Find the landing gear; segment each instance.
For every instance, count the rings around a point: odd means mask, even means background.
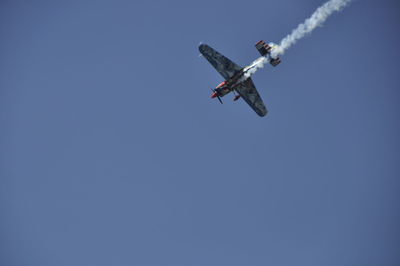
[[[233,100],[233,101],[237,101],[241,96],[240,95],[236,95],[235,91],[233,91],[233,92],[235,96]]]

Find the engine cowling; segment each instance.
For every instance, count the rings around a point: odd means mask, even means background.
[[[220,83],[216,88],[220,88],[224,86],[226,83],[226,81],[224,81]]]

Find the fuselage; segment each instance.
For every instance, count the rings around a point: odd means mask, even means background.
[[[224,81],[221,83],[213,90],[214,92],[211,96],[211,98],[220,97],[222,97],[234,90],[235,87],[239,84],[245,80],[245,78],[243,81],[244,73],[244,68],[242,68],[242,69],[229,79]]]
[[[269,58],[264,56],[261,56],[254,61],[249,65],[243,68],[235,74],[229,79],[224,81],[217,86],[213,91],[211,98],[220,97],[222,97],[231,92],[235,89],[235,87],[249,78],[256,72],[257,68],[262,67],[265,62],[268,62]]]

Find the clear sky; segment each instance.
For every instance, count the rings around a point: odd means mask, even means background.
[[[223,106],[210,97],[211,91],[222,79],[206,60],[198,56],[199,42],[207,43],[240,65],[251,63],[259,55],[253,44],[261,39],[278,42],[317,8],[325,0],[183,1],[18,1],[4,0],[0,7],[0,265],[11,266],[104,266],[108,265],[167,266],[254,266],[268,265],[275,266],[400,265],[400,179],[399,72],[400,66],[399,1],[356,0],[286,52],[278,68],[267,66],[256,73],[253,79],[269,111],[266,117],[260,118],[241,100],[232,103],[233,95],[225,96]]]

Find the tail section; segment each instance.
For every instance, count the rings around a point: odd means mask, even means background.
[[[262,56],[266,56],[271,54],[270,53],[272,49],[271,45],[270,45],[264,42],[266,41],[260,40],[255,45],[256,48]],[[276,66],[281,62],[280,58],[278,57],[274,58],[271,58],[270,60],[270,64],[275,67]]]

